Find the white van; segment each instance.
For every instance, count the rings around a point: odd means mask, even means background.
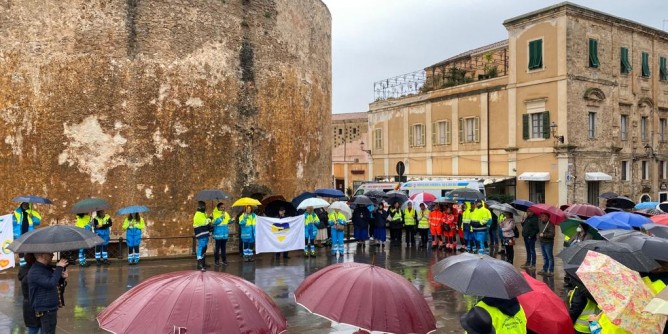
[[[485,196],[484,182],[473,179],[464,180],[449,180],[427,181],[410,181],[402,184],[399,190],[407,193],[409,197],[415,194],[424,192],[429,193],[437,197],[443,197],[448,192],[455,189],[466,188],[474,189],[479,191]]]
[[[401,183],[395,182],[367,182],[369,183],[364,183],[358,187],[353,196],[363,195],[367,192],[371,190],[377,190],[387,192],[398,189]]]

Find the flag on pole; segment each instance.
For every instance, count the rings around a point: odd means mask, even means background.
[[[13,252],[6,248],[13,241],[13,237],[12,214],[7,214],[9,215],[0,216],[0,240],[1,244],[0,257],[0,270],[4,270],[15,267],[15,258]]]
[[[305,238],[304,225],[305,221],[303,215],[292,217],[287,217],[282,219],[276,218],[258,217],[256,225],[256,253],[281,252],[292,250],[303,250],[305,245]]]

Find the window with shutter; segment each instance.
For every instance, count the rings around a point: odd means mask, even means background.
[[[451,143],[451,126],[450,121],[446,121],[445,123],[446,127],[446,132],[445,137],[446,141],[446,145],[450,145]]]
[[[641,73],[642,77],[650,77],[649,57],[649,53],[645,52],[642,52],[641,55],[642,64],[641,69]]]
[[[419,126],[421,131],[420,132],[420,141],[418,146],[422,146],[421,147],[425,146],[426,138],[426,128],[424,124],[420,124]]]
[[[659,60],[660,80],[663,81],[667,81],[668,79],[668,70],[666,64],[666,57],[660,57]]]
[[[409,126],[409,132],[408,137],[409,143],[409,147],[411,147],[415,146],[415,140],[414,135],[413,126]]]
[[[626,48],[622,47],[620,51],[620,72],[623,74],[629,74],[632,69],[628,57],[628,48]]]
[[[539,69],[543,67],[542,51],[542,39],[540,39],[529,42],[529,60],[528,69],[530,70]]]
[[[438,134],[438,122],[433,122],[432,125],[432,130],[431,134],[432,134],[431,138],[432,146],[439,145],[437,138]]]
[[[598,68],[599,66],[599,62],[597,48],[597,40],[595,39],[589,39],[589,67],[594,68]]]

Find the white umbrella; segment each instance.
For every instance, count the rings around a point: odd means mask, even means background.
[[[297,210],[300,210],[305,209],[309,207],[318,208],[324,208],[329,206],[330,204],[326,201],[320,198],[309,198],[301,202],[297,208]]]
[[[345,217],[348,220],[352,218],[352,212],[350,208],[346,202],[342,201],[338,201],[333,203],[326,209],[330,213],[334,211],[332,210],[338,209]]]

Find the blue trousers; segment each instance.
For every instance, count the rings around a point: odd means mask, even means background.
[[[545,243],[541,242],[541,249],[544,261],[543,268],[543,272],[548,272],[548,271],[552,273],[554,272],[554,264],[553,247],[553,243]]]
[[[198,261],[199,260],[202,259],[207,247],[208,243],[208,237],[203,237],[201,238],[197,238],[197,252],[196,252]]]
[[[246,241],[242,241],[243,252],[243,256],[251,256],[253,255],[253,251],[252,246],[253,248],[253,242]]]
[[[343,254],[344,250],[344,231],[339,231],[333,228],[332,231],[332,254],[336,254],[337,252],[341,254]]]
[[[473,250],[475,247],[475,240],[474,233],[469,229],[465,227],[464,232],[464,238],[467,249],[469,251]]]
[[[85,250],[83,249],[79,249],[79,257],[78,255],[79,264],[84,265],[86,264]]]
[[[478,231],[474,231],[474,234],[476,242],[478,246],[477,248],[478,250],[478,254],[484,254],[485,248],[484,244],[487,240],[488,235],[488,231],[486,229],[484,230]]]

